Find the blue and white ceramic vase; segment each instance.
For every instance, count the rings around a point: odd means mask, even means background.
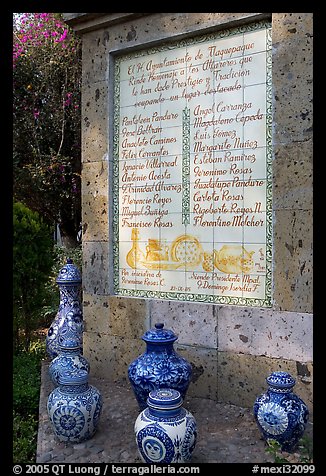
[[[84,328],[82,310],[80,299],[81,293],[81,284],[82,280],[80,272],[69,257],[66,264],[61,269],[56,280],[60,291],[60,302],[58,311],[56,316],[48,330],[46,338],[46,349],[47,353],[51,359],[55,358],[59,352],[59,333],[61,342],[67,338],[74,337],[79,338],[82,354],[83,330]]]
[[[88,372],[84,370],[75,370],[61,373],[58,378],[59,386],[54,389],[49,395],[47,403],[47,409],[50,421],[55,434],[60,441],[78,443],[90,439],[95,433],[97,429],[102,409],[102,397],[98,389],[88,383]]]
[[[192,455],[195,448],[197,436],[197,426],[195,418],[189,411],[182,407],[183,400],[179,391],[167,388],[163,388],[157,390],[151,391],[147,400],[148,407],[139,414],[135,422],[134,427],[137,447],[141,460],[146,463],[186,463],[191,461]]]
[[[81,353],[81,349],[79,339],[73,337],[64,340],[59,346],[59,353],[52,361],[49,366],[49,374],[52,381],[57,387],[59,385],[59,381],[58,381],[60,374],[66,371],[81,370],[86,370],[89,375],[90,369],[90,365],[88,361]]]
[[[164,323],[156,323],[155,328],[147,331],[142,337],[146,344],[146,351],[129,365],[128,370],[128,377],[141,411],[147,407],[147,399],[150,392],[160,388],[171,388],[179,391],[183,400],[189,386],[192,374],[192,366],[187,360],[179,355],[174,349],[173,344],[178,338],[172,330],[164,329]]]
[[[306,405],[293,391],[295,380],[289,373],[282,371],[277,371],[270,374],[266,379],[268,388],[266,392],[257,397],[254,404],[253,411],[258,427],[265,441],[272,440],[276,440],[281,446],[282,451],[290,452],[294,451],[305,430],[309,415],[308,409]]]

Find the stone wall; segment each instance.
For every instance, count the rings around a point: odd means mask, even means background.
[[[145,344],[139,337],[159,320],[179,336],[175,349],[194,365],[194,376],[188,392],[193,395],[250,407],[258,394],[266,388],[265,378],[272,370],[288,370],[297,380],[295,391],[308,405],[312,413],[312,332],[313,328],[312,275],[312,31],[313,13],[161,13],[141,14],[115,13],[95,14],[66,13],[66,21],[83,37],[82,136],[83,283],[85,332],[84,337],[84,351],[91,364],[92,374],[113,381],[127,381],[128,364],[145,350]],[[111,186],[112,180],[113,54],[137,47],[151,46],[167,39],[179,39],[187,35],[209,32],[266,18],[272,20],[273,55],[273,307],[267,309],[123,298],[112,295],[112,205]]]

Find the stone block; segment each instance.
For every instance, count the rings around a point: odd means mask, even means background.
[[[82,143],[82,162],[107,160],[108,148],[108,129],[107,124],[108,110],[108,84],[105,82],[98,82],[85,85],[82,89],[82,106],[83,116],[81,125],[83,142]]]
[[[313,316],[309,314],[289,312],[279,312],[268,309],[252,308],[220,307],[218,311],[218,323],[219,351],[249,354],[258,356],[263,355],[267,357],[288,359],[308,362],[313,360]]]
[[[110,296],[108,300],[109,306],[109,334],[112,335],[123,337],[130,339],[138,339],[144,352],[146,348],[146,344],[141,338],[144,333],[148,330],[149,326],[148,310],[149,302],[143,299],[118,297],[116,296]]]
[[[312,139],[307,141],[293,144],[279,144],[274,147],[274,153],[275,159],[273,162],[273,210],[284,209],[291,209],[312,210],[313,206],[313,154]]]
[[[108,79],[107,55],[108,57],[107,43],[110,37],[109,31],[106,30],[102,31],[92,31],[83,35],[82,51],[83,63],[83,86],[97,82],[109,80]]]
[[[193,366],[193,373],[191,382],[188,391],[189,395],[203,398],[207,398],[217,400],[217,380],[218,376],[217,367],[217,350],[196,346],[189,346],[179,345],[176,343],[174,347],[176,352],[187,360]]]
[[[312,211],[308,210],[277,210],[275,213],[274,228],[274,274],[273,278],[274,284],[274,309],[297,312],[304,312],[311,313],[313,309],[313,261],[312,236],[313,232],[312,225]]]
[[[90,332],[84,332],[84,354],[90,363],[92,375],[96,377],[104,378],[109,381],[114,382],[120,382],[126,384],[129,382],[128,377],[128,367],[133,360],[143,353],[142,342],[137,339],[129,339],[124,337],[112,336],[105,334]]]
[[[313,35],[312,22],[312,13],[288,13],[286,14],[273,14],[272,30],[273,34],[273,61],[272,65],[274,102],[274,112],[273,116],[274,126],[274,143],[291,143],[295,141],[304,141],[312,138],[313,80],[313,48],[312,39]]]
[[[296,380],[296,384],[293,390],[306,404],[312,416],[313,406],[312,363],[304,364],[292,360],[274,359],[268,357],[243,354],[238,354],[230,352],[218,352],[218,401],[246,407],[252,407],[257,396],[266,391],[268,387],[265,379],[274,371],[285,371],[290,373]]]
[[[197,303],[186,303],[180,302],[152,300],[150,308],[151,322],[152,328],[158,322],[163,322],[166,328],[172,329],[178,336],[178,343],[182,344],[202,346],[217,349],[217,322],[213,311],[215,306]]]
[[[109,327],[110,319],[109,296],[101,295],[89,294],[85,292],[83,294],[83,317],[85,328],[85,333],[89,333],[110,334],[110,325]]]
[[[89,242],[83,241],[83,291],[89,294],[96,294],[109,295],[112,284],[109,278],[108,247],[107,242],[97,242],[93,241]]]
[[[108,221],[108,201],[107,197],[97,195],[95,199],[92,195],[82,195],[82,227],[83,239],[87,241],[107,241],[109,232]]]

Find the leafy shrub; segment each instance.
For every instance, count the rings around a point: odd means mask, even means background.
[[[17,353],[13,356],[13,457],[14,463],[31,463],[35,462],[36,451],[37,447],[37,439],[39,404],[40,385],[41,381],[40,376],[41,361],[45,356],[45,340],[32,341],[28,351],[24,350]]]
[[[40,308],[46,301],[46,289],[45,285],[48,280],[53,263],[53,241],[51,229],[43,220],[37,212],[32,211],[22,203],[16,202],[13,207],[13,280],[14,302],[14,326],[15,348],[19,348],[21,344],[21,331],[23,331],[24,339],[24,348],[28,349],[31,339],[31,334],[39,325]]]
[[[40,365],[42,357],[45,355],[45,342],[36,346],[35,344],[30,346],[30,352],[22,351],[13,356],[13,409],[22,416],[26,417],[31,414],[38,414],[40,383]]]
[[[37,436],[38,422],[36,417],[32,415],[26,416],[28,417],[23,417],[14,411],[13,414],[13,464],[22,463],[28,463],[35,462]]]

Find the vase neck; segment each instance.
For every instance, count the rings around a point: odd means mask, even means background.
[[[89,386],[89,384],[88,383],[84,383],[82,384],[74,385],[64,384],[60,384],[60,391],[65,394],[73,395],[77,395],[84,392],[88,390]]]
[[[164,353],[170,354],[174,352],[173,343],[151,343],[147,342],[146,347],[147,352],[154,352],[161,353],[166,352]]]
[[[276,394],[285,394],[292,393],[293,389],[293,387],[287,388],[277,387],[269,386],[268,389],[268,391]]]
[[[65,355],[75,355],[73,356],[80,354],[80,347],[79,347],[75,349],[70,348],[72,349],[68,349],[62,348],[60,349],[60,353],[64,354]]]
[[[170,409],[164,410],[160,409],[156,409],[149,407],[149,411],[150,415],[161,418],[173,418],[181,414],[182,410],[182,408],[181,407],[174,409]]]
[[[60,300],[60,304],[62,301],[62,304],[68,303],[74,301],[80,301],[81,290],[81,286],[79,285],[67,285],[61,284],[60,286],[59,284]]]

